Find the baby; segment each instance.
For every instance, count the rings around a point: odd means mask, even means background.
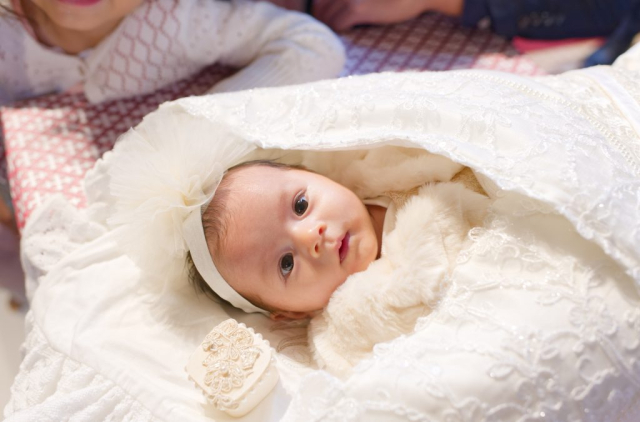
[[[294,319],[309,317],[326,306],[331,295],[351,274],[365,270],[380,254],[382,230],[386,209],[376,205],[365,205],[352,191],[324,176],[299,168],[266,161],[244,163],[228,171],[219,186],[213,199],[202,216],[205,235],[213,261],[220,274],[230,286],[253,304],[269,313],[273,319],[287,318]],[[210,287],[199,277],[195,284],[206,292]]]
[[[266,161],[242,163],[226,173],[202,216],[202,223],[210,255],[219,274],[226,283],[260,312],[267,313],[274,319],[296,319],[313,317],[310,328],[310,343],[319,364],[335,373],[348,373],[349,369],[372,351],[374,345],[411,331],[418,317],[428,314],[442,291],[469,230],[482,222],[489,201],[468,168],[452,179],[461,183],[432,183],[403,192],[390,192],[384,196],[364,201],[346,187],[326,177],[307,170]],[[194,272],[193,281],[200,290],[219,293]]]

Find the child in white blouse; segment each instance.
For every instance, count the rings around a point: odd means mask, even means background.
[[[304,14],[288,11],[263,3],[204,0],[181,1],[175,0],[0,0],[0,40],[0,105],[21,99],[75,88],[82,89],[91,102],[96,102],[147,93],[195,73],[207,66],[217,62],[243,69],[215,86],[215,92],[300,83],[337,76],[344,64],[344,51],[339,39],[326,27]]]

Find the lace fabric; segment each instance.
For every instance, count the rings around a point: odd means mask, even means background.
[[[408,146],[418,145],[471,167],[497,184],[499,201],[490,227],[471,233],[475,244],[463,254],[451,290],[437,311],[417,325],[415,334],[379,346],[373,359],[362,363],[351,378],[343,382],[317,371],[305,377],[285,420],[366,420],[374,414],[419,420],[614,420],[637,399],[640,383],[637,328],[638,287],[640,282],[638,193],[640,189],[638,174],[637,90],[626,88],[634,75],[614,67],[531,80],[485,72],[464,72],[433,75],[376,75],[353,80],[307,86],[281,96],[270,93],[270,109],[262,109],[259,92],[239,113],[227,113],[231,106],[219,98],[184,99],[178,103],[190,113],[218,121],[232,121],[240,136],[266,148],[319,149],[368,148],[385,143]]]
[[[85,363],[75,360],[69,356],[53,349],[34,320],[31,311],[26,318],[27,337],[22,347],[25,353],[19,372],[11,388],[11,399],[5,408],[5,421],[29,421],[42,420],[43,414],[50,420],[67,420],[73,414],[73,420],[84,421],[109,420],[113,421],[132,420],[141,422],[158,420],[150,410],[114,382]]]
[[[640,141],[633,122],[622,114],[604,86],[595,80],[588,71],[532,80],[512,75],[478,71],[463,71],[443,74],[380,74],[328,83],[310,84],[283,95],[274,95],[274,91],[255,92],[239,114],[224,97],[207,97],[184,99],[166,107],[179,107],[192,114],[215,121],[224,121],[235,126],[238,138],[247,139],[265,148],[333,150],[351,148],[368,148],[385,143],[407,146],[419,145],[434,153],[441,154],[485,174],[504,190],[516,191],[550,204],[570,219],[584,237],[596,241],[637,279],[640,275],[640,265],[636,245],[640,244],[640,234],[636,222],[640,216],[637,202],[639,162],[635,152]],[[617,70],[608,68],[604,73],[609,84]],[[619,227],[615,243],[606,227]],[[620,84],[619,90],[634,95]],[[603,155],[607,157],[607,164],[599,158]],[[260,106],[269,102],[269,110]]]

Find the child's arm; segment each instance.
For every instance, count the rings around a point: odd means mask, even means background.
[[[215,2],[208,0],[200,0],[191,10],[189,33],[185,41],[190,47],[189,52],[193,60],[202,60],[204,65],[215,61],[232,66],[244,68],[216,85],[210,92],[223,92],[258,87],[286,85],[313,81],[337,76],[344,65],[344,48],[338,37],[322,24],[303,14],[284,10],[267,3],[237,2]]]

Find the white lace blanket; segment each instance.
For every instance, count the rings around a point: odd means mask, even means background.
[[[640,75],[630,69],[638,64],[639,49],[625,57],[625,67],[599,68],[531,80],[512,75],[480,71],[409,74],[379,74],[299,86],[186,99],[164,106],[141,124],[161,126],[166,115],[187,113],[209,122],[218,142],[249,142],[264,148],[328,151],[362,149],[385,145],[421,147],[475,169],[496,201],[488,224],[471,232],[471,247],[461,253],[448,293],[433,313],[419,321],[414,333],[377,346],[373,358],[360,363],[346,381],[312,369],[305,344],[305,328],[271,324],[260,316],[243,316],[185,292],[158,299],[141,290],[137,269],[117,246],[101,221],[110,205],[104,179],[111,161],[126,151],[126,139],[98,165],[88,180],[91,215],[81,214],[58,199],[48,202],[32,219],[24,233],[23,254],[32,298],[25,358],[4,415],[10,420],[225,420],[208,408],[182,370],[190,352],[213,325],[230,315],[263,332],[277,351],[281,385],[244,420],[366,420],[481,421],[485,420],[632,421],[640,417]],[[349,161],[339,152],[323,156],[328,167]],[[257,151],[256,155],[282,155],[282,151]]]

